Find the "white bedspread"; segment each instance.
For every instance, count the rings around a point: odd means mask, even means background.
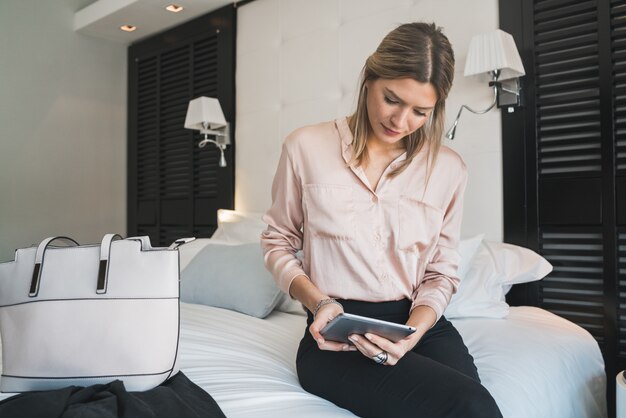
[[[482,382],[494,396],[505,418],[548,418],[606,417],[604,364],[598,346],[593,338],[581,328],[544,310],[530,307],[514,307],[506,319],[461,319],[453,321],[473,354]],[[265,320],[222,309],[181,303],[180,367],[186,375],[212,395],[229,418],[336,417],[354,416],[351,413],[306,392],[300,387],[295,372],[295,357],[297,346],[305,328],[305,317],[275,311]]]
[[[586,331],[572,323],[541,309],[529,307],[514,307],[506,319],[462,319],[453,321],[474,356],[483,383],[493,395],[506,418],[551,418],[606,417],[604,364],[597,343]],[[299,386],[295,372],[295,353],[305,327],[305,317],[278,312],[263,320],[224,310],[194,305],[183,305],[183,327],[181,351],[181,364],[185,373],[214,397],[229,418],[244,417],[336,417],[353,415],[317,397],[308,394]]]
[[[545,417],[549,418],[606,417],[606,380],[602,355],[596,342],[590,334],[580,327],[547,311],[533,307],[511,307],[509,315],[503,319],[476,318],[458,319],[452,321],[461,334],[475,361],[482,382],[496,400],[505,418]]]
[[[224,309],[181,303],[181,335],[180,362],[181,370],[193,381],[213,396],[228,418],[329,417],[354,416],[350,413],[321,398],[309,394],[300,387],[295,370],[295,357],[297,348],[305,326],[306,317],[274,311],[267,319],[260,319]]]

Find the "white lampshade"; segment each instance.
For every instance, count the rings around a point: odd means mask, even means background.
[[[474,36],[471,40],[468,51],[464,74],[466,76],[485,74],[491,79],[491,71],[500,70],[499,80],[505,80],[519,77],[525,74],[524,68],[513,38],[510,34],[499,29],[493,32]]]
[[[186,117],[184,127],[188,129],[193,129],[203,131],[205,130],[205,124],[208,124],[208,129],[211,130],[220,129],[226,127],[227,123],[220,105],[218,99],[203,96],[192,100],[189,103]]]

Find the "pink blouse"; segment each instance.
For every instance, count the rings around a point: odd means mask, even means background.
[[[272,187],[272,205],[263,218],[268,225],[261,238],[266,265],[283,291],[288,294],[290,285],[296,276],[305,275],[322,291],[331,297],[367,301],[413,300],[411,309],[420,305],[431,306],[440,318],[459,282],[456,273],[460,257],[456,250],[459,240],[462,212],[463,195],[467,179],[466,167],[459,155],[442,145],[427,185],[427,148],[420,151],[406,169],[394,178],[385,176],[399,162],[406,159],[406,152],[392,162],[382,176],[375,190],[371,188],[363,168],[350,168],[347,163],[351,160],[353,138],[345,117],[334,121],[297,129],[286,138]],[[303,257],[301,261],[296,254],[301,248]]]

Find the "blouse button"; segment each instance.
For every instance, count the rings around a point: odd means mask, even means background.
[[[376,196],[372,196],[371,200],[373,203],[377,203],[378,201],[378,197]]]

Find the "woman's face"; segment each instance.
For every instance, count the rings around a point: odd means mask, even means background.
[[[401,79],[382,79],[370,80],[366,82],[367,91],[367,107],[369,121],[373,131],[373,136],[367,140],[376,140],[389,145],[393,144],[422,127],[430,115],[437,101],[437,97],[434,87],[429,83],[422,83],[410,78]]]

